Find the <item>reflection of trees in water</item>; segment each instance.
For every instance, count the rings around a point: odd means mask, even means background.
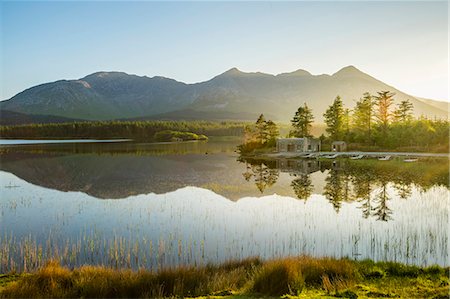
[[[424,191],[435,185],[445,186],[449,189],[448,176],[448,160],[440,160],[414,164],[408,163],[403,164],[399,161],[390,161],[382,163],[376,160],[367,160],[353,161],[349,160],[321,161],[318,166],[322,172],[328,171],[322,193],[330,202],[338,213],[344,201],[348,202],[355,201],[359,202],[363,218],[373,217],[381,221],[387,221],[392,220],[392,211],[389,207],[389,202],[394,194],[389,189],[394,188],[395,193],[399,198],[408,199],[412,194],[413,186]],[[276,160],[264,160],[242,159],[240,161],[246,163],[247,170],[243,175],[248,182],[254,176],[256,185],[261,192],[276,182],[279,173],[272,171],[278,167],[280,172],[286,172],[295,177],[290,185],[299,199],[306,199],[314,192],[310,174],[317,170],[305,171],[304,162],[309,160],[279,160],[278,164]],[[265,168],[270,168],[272,172]]]
[[[246,181],[250,181],[252,177],[256,186],[261,193],[263,193],[265,189],[273,185],[277,182],[279,175],[279,170],[272,166],[270,162],[261,162],[263,161],[255,162],[251,163],[246,162],[246,170],[243,174],[243,176]]]
[[[371,216],[374,209],[372,200],[371,196],[373,189],[373,185],[374,177],[369,173],[364,173],[360,175],[352,177],[352,182],[354,186],[354,195],[357,200],[362,203],[360,207],[362,211],[363,217],[367,219]]]
[[[353,200],[351,184],[351,177],[347,174],[345,166],[346,166],[345,161],[334,161],[331,163],[323,163],[322,167],[329,170],[328,174],[325,180],[325,186],[323,191],[323,195],[328,199],[333,206],[337,213],[340,209],[343,201],[349,201]]]
[[[392,210],[388,207],[388,203],[391,198],[389,195],[387,188],[389,181],[376,176],[373,172],[368,171],[354,172],[350,172],[349,169],[342,168],[338,170],[331,170],[325,180],[326,184],[324,188],[324,196],[329,199],[337,213],[343,201],[356,201],[361,202],[361,206],[359,207],[362,211],[362,216],[367,219],[372,216],[378,220],[385,221],[391,220]]]
[[[251,177],[252,179],[253,174],[251,164],[250,164],[247,162],[245,162],[246,166],[246,171],[242,174],[244,178],[246,181],[250,181]]]
[[[394,188],[396,189],[397,193],[398,196],[402,199],[406,199],[410,197],[412,193],[412,183],[410,182],[399,182],[394,184]]]
[[[299,175],[292,174],[297,178],[291,182],[291,186],[293,189],[296,195],[299,199],[304,199],[304,200],[308,199],[311,195],[313,190],[313,187],[312,182],[310,176],[305,174]]]
[[[386,221],[392,220],[391,213],[392,215],[392,210],[389,208],[387,204],[390,199],[387,189],[387,182],[382,182],[377,194],[375,197],[376,203],[379,204],[375,207],[373,216],[374,215],[377,219],[377,220]]]
[[[325,180],[326,184],[324,188],[323,194],[330,202],[338,213],[341,207],[341,203],[344,199],[343,177],[337,170],[330,170],[330,171]]]

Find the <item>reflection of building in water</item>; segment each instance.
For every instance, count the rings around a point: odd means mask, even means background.
[[[339,171],[344,169],[344,165],[343,165],[342,161],[333,160],[332,165],[331,163],[331,168],[329,169]]]
[[[314,160],[307,160],[305,159],[299,160],[277,159],[277,168],[282,172],[288,172],[294,174],[308,174],[313,173],[320,170],[320,161]]]
[[[305,137],[306,138],[277,138],[277,151],[280,152],[316,152],[320,151],[321,147],[321,141],[318,139],[309,138]]]

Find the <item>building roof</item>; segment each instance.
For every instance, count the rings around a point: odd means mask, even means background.
[[[347,142],[343,141],[333,141],[332,144],[344,144]]]
[[[277,140],[282,141],[301,141],[305,139],[306,138],[277,138]]]

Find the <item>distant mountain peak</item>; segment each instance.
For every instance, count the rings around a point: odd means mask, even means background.
[[[99,71],[86,76],[85,77],[80,79],[81,80],[90,79],[88,78],[105,79],[111,79],[119,77],[127,76],[128,74],[124,72],[112,71]]]
[[[114,71],[101,71],[93,74],[91,75],[96,75],[98,77],[102,77],[115,76],[119,76],[128,75],[128,74],[124,72]]]
[[[313,75],[309,72],[303,69],[299,69],[297,70],[292,72],[286,73],[282,73],[277,76],[311,76]]]
[[[261,72],[244,72],[235,67],[233,67],[225,72],[215,77],[215,78],[220,77],[253,77],[251,78],[260,77],[274,77],[273,75]]]
[[[222,75],[237,75],[242,74],[244,73],[237,68],[235,67],[232,68],[223,73]]]
[[[353,65],[349,65],[349,66],[344,67],[337,72],[332,75],[335,76],[349,76],[359,75],[363,74],[363,75],[365,74],[354,66]]]
[[[109,76],[111,74],[108,72],[100,72],[96,73],[97,78],[98,77],[102,77],[101,78]]]

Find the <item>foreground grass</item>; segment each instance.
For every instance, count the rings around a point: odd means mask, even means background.
[[[365,261],[353,261],[345,259],[298,257],[263,262],[258,259],[250,259],[225,263],[217,266],[193,267],[182,267],[162,270],[157,272],[118,270],[100,267],[86,266],[72,270],[63,267],[52,261],[35,273],[0,275],[0,298],[101,298],[190,297],[221,298],[245,298],[261,296],[293,298],[335,297],[356,298],[394,297],[399,298],[449,298],[449,286],[448,269],[435,266],[424,268],[393,263]]]

